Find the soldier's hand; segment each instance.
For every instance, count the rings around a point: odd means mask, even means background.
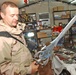
[[[34,62],[33,61],[31,65],[30,65],[32,70],[31,74],[32,72],[32,74],[37,72],[38,70],[39,65],[35,63],[37,62],[35,61]]]

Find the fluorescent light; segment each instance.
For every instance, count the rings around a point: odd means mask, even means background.
[[[32,32],[30,32],[26,35],[29,37],[34,37],[34,33]]]
[[[72,2],[74,0],[68,0],[68,2]]]
[[[76,3],[76,0],[72,0],[74,1],[71,1],[71,5],[72,4]]]
[[[72,2],[74,0],[61,0],[67,2]]]

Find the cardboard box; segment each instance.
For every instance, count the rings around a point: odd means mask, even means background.
[[[70,11],[65,11],[67,12],[65,13],[70,15],[71,14]]]
[[[58,7],[54,7],[53,10],[54,11],[60,11],[64,10],[64,7],[62,6],[56,6]]]
[[[70,15],[68,14],[66,15],[62,15],[61,18],[70,18]]]
[[[58,11],[58,7],[54,7],[53,10],[54,11]]]
[[[44,32],[37,32],[37,37],[39,38],[43,38],[47,37],[47,34]]]
[[[65,9],[63,8],[65,7],[61,6],[56,7],[58,8],[58,11],[61,11]]]

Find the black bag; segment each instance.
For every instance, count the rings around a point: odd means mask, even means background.
[[[37,46],[36,43],[30,40],[27,40],[27,46],[29,49],[31,51],[35,49],[36,49]]]
[[[65,69],[63,69],[61,73],[58,75],[71,75],[69,71]]]
[[[27,46],[27,47],[31,53],[34,58],[35,52],[36,49],[37,51],[37,44],[34,42],[30,40],[26,40]]]

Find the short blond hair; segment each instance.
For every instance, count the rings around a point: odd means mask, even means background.
[[[18,6],[14,3],[10,1],[6,1],[2,3],[1,8],[1,12],[4,13],[5,13],[5,11],[8,6],[13,7],[17,7],[18,9]]]

